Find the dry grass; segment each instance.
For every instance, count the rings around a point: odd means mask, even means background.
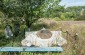
[[[63,21],[60,27],[63,29],[61,30],[68,31],[69,35],[66,37],[64,37],[68,40],[68,44],[64,47],[65,50],[62,55],[65,55],[63,54],[68,55],[85,55],[85,24],[81,23],[82,24],[78,23],[75,24],[75,23],[70,24],[72,23],[68,23],[64,24]],[[78,36],[76,37],[75,36],[77,32]],[[76,40],[74,39],[76,38]]]
[[[52,22],[53,25],[49,25],[48,22],[50,21],[47,22],[45,22],[47,23],[43,22],[48,25],[49,26],[53,26],[49,29],[54,30],[62,30],[64,32],[68,31],[68,35],[65,33],[63,33],[64,38],[67,39],[68,43],[67,45],[63,46],[64,50],[65,51],[59,54],[60,55],[85,55],[85,21],[58,21],[54,22],[56,21]],[[75,38],[76,33],[77,35]],[[75,39],[76,37],[76,41]],[[51,21],[52,21],[52,20],[51,19]],[[50,24],[51,24],[51,23],[50,22]]]

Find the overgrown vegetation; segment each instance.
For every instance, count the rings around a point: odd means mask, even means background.
[[[26,53],[28,52],[22,52],[19,54],[26,55],[85,55],[85,42],[84,44],[85,40],[85,20],[84,22],[85,18],[85,6],[77,6],[69,7],[65,8],[65,6],[60,6],[59,3],[61,0],[0,0],[0,46],[12,46],[12,42],[13,44],[13,46],[21,46],[20,41],[25,38],[24,35],[25,35],[25,31],[28,31],[28,28],[31,28],[31,31],[37,31],[43,28],[44,27],[50,30],[61,30],[64,32],[62,33],[65,39],[66,38],[68,40],[68,44],[64,46],[63,45],[64,51],[65,52],[60,53],[52,52],[54,53],[50,52],[43,53],[39,52],[40,53],[34,52],[35,53],[30,52]],[[19,24],[20,26],[20,32],[17,33],[19,33],[16,37],[14,36],[9,39],[6,39],[5,36],[4,30],[6,25],[8,24],[11,25],[13,30],[13,34],[15,32],[16,35],[17,31],[15,27],[14,29],[15,25],[15,24]],[[10,53],[6,52],[7,53],[0,52],[0,55],[7,55]],[[74,37],[76,33],[78,34],[77,39],[78,40],[73,39],[76,37]],[[68,36],[67,33],[63,33],[65,32],[68,31]],[[14,54],[16,55],[16,53],[12,53]],[[14,43],[13,41],[14,38]]]
[[[61,28],[63,32],[62,33],[64,38],[67,40],[68,44],[64,46],[63,47],[64,51],[62,53],[52,52],[43,52],[45,53],[39,52],[22,52],[18,54],[22,55],[20,54],[25,55],[85,55],[85,45],[84,47],[85,43],[84,44],[85,40],[85,30],[84,32],[85,28],[85,23],[84,25],[85,22],[81,21],[74,21],[76,22],[72,21],[56,21],[52,20],[54,21],[50,20],[45,20],[46,21],[51,21],[53,22],[49,22],[43,23],[44,21],[43,19],[42,23],[43,24],[38,24],[37,23],[33,26],[31,31],[34,30],[32,31],[36,30],[35,31],[39,30],[44,26],[41,25],[44,24],[45,25],[44,28],[45,27],[50,30],[61,30]],[[14,37],[13,47],[14,46],[21,46],[20,43],[21,40],[24,39],[24,36],[20,34],[18,37]],[[10,40],[6,40],[4,35],[2,36],[0,35],[2,37],[4,37],[0,40],[2,40],[0,43],[5,43],[0,46],[11,46],[11,41],[13,40],[8,39]],[[77,38],[75,41],[75,37],[74,37],[77,32],[78,34]],[[7,55],[8,53],[7,51],[6,53],[2,53],[1,55]],[[56,24],[52,27],[49,25],[53,24],[55,23]],[[63,33],[67,31],[68,31],[69,34],[67,36],[67,33]],[[3,34],[4,32],[0,30],[1,32],[0,33],[2,32]],[[12,54],[17,54],[15,53],[14,53]],[[43,26],[41,27],[39,26]]]

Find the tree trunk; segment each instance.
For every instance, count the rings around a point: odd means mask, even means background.
[[[33,24],[29,22],[27,23],[28,31],[30,31],[32,25]]]

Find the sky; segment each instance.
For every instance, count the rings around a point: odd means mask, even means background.
[[[74,6],[85,6],[85,0],[60,0],[62,1],[58,4],[61,5],[65,5],[65,7]]]

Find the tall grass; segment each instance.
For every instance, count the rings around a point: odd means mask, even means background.
[[[11,55],[85,55],[85,24],[80,22],[72,22],[74,21],[70,22],[65,22],[67,21],[63,22],[58,21],[54,21],[48,22],[50,21],[46,20],[47,23],[43,22],[40,24],[39,23],[35,24],[32,26],[32,30],[39,30],[43,27],[42,24],[47,28],[50,30],[61,30],[61,28],[63,32],[62,31],[63,36],[67,41],[68,43],[65,45],[61,47],[65,50],[64,51],[60,53],[56,52],[21,52],[18,54],[14,53]],[[2,35],[0,35],[2,39],[0,39],[0,40],[1,42],[0,43],[3,43],[1,44],[3,45],[0,44],[1,47],[2,46],[10,46],[11,44],[10,39],[9,41],[4,38],[4,39],[2,37],[6,37],[3,35],[4,31],[2,30],[0,30],[0,34]],[[18,35],[20,36],[13,38],[15,39],[13,44],[15,45],[13,46],[20,46],[20,42],[24,37],[22,35]],[[4,52],[0,52],[0,55],[9,55],[9,53],[8,52],[2,53]],[[78,36],[77,36],[75,41],[75,37],[74,37],[77,32]],[[64,33],[64,32],[68,31],[69,34],[67,36],[67,33]],[[9,42],[6,42],[7,41]]]

